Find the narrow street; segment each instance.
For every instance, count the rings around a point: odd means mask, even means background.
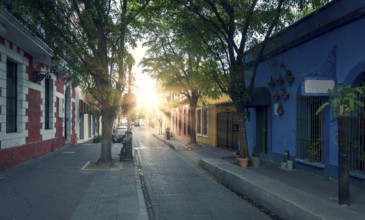
[[[148,192],[147,201],[150,206],[149,214],[151,219],[250,219],[270,219],[270,217],[230,191],[216,181],[188,159],[182,153],[171,148],[152,136],[149,129],[142,127],[137,127],[133,129],[134,143],[139,155],[140,161],[140,165],[143,181]]]

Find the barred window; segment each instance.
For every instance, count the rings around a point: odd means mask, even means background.
[[[7,82],[6,97],[6,131],[7,133],[16,132],[17,130],[17,65],[16,63],[9,60],[7,60],[7,79],[6,84]]]
[[[52,97],[52,87],[53,81],[50,79],[45,78],[45,96],[44,103],[45,107],[44,111],[45,123],[45,129],[50,129],[52,128],[52,124],[51,120],[53,112]]]
[[[296,157],[305,161],[317,163],[322,163],[323,139],[322,135],[323,129],[323,120],[322,113],[315,114],[317,110],[324,102],[324,97],[316,96],[301,96],[297,98],[297,130],[296,135],[297,149],[297,153]]]

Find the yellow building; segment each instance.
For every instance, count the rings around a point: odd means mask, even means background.
[[[235,148],[237,147],[238,127],[238,123],[236,111],[232,105],[229,96],[223,95],[217,100],[208,100],[206,104],[199,103],[199,107],[197,109],[197,118],[196,125],[197,137],[197,141],[215,147],[224,147]]]
[[[222,95],[219,99],[215,100],[209,99],[205,99],[204,102],[200,100],[196,111],[196,132],[197,142],[203,143],[215,147],[220,147],[238,149],[239,122],[239,118],[235,108],[232,104],[230,98],[226,95]],[[190,137],[190,118],[191,112],[188,101],[182,96],[177,96],[173,98],[178,104],[176,108],[174,108],[171,114],[170,125],[172,131],[174,135]],[[249,120],[251,112],[260,118],[259,122],[267,122],[266,118],[261,119],[261,115],[266,115],[265,111],[261,111],[271,104],[271,97],[267,88],[263,87],[260,87],[253,90],[250,95],[251,99],[243,104],[247,107],[247,117]],[[268,129],[264,128],[260,130],[266,131]],[[263,138],[264,142],[266,143],[266,138]]]

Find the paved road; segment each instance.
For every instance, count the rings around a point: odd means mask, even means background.
[[[149,218],[158,220],[169,219],[200,219],[261,219],[270,219],[268,216],[218,183],[188,159],[180,152],[176,151],[165,145],[154,137],[149,132],[146,128],[140,127],[133,130],[135,145],[139,155],[143,177],[148,194],[150,204],[152,208]]]

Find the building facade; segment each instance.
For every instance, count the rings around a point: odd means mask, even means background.
[[[265,53],[264,60],[260,63],[255,85],[259,87],[265,87],[270,92],[271,104],[267,106],[249,108],[250,116],[247,120],[248,134],[248,141],[251,152],[255,151],[266,155],[266,159],[278,162],[282,161],[284,151],[288,151],[297,168],[308,170],[315,173],[336,179],[338,175],[338,125],[334,115],[330,108],[325,108],[323,112],[317,114],[317,109],[329,99],[328,89],[333,87],[338,83],[344,83],[356,87],[365,81],[365,30],[361,27],[365,26],[364,1],[356,1],[351,4],[343,0],[337,0],[330,3],[318,11],[300,20],[272,39]],[[352,116],[350,132],[350,166],[352,181],[363,181],[365,177],[365,162],[364,158],[365,148],[364,108],[358,108],[356,113]],[[364,104],[364,97],[359,96],[358,100]]]
[[[0,170],[10,167],[28,160],[48,153],[67,145],[76,143],[80,137],[81,130],[79,125],[81,120],[85,121],[85,118],[90,118],[88,122],[94,120],[84,112],[80,112],[79,100],[81,91],[75,88],[67,78],[67,72],[63,66],[56,67],[52,62],[53,54],[44,41],[29,31],[26,26],[6,10],[1,8],[0,13]],[[94,133],[88,130],[86,138],[90,139]],[[83,129],[94,128],[86,124]]]
[[[252,102],[246,103],[247,110],[245,114],[249,149],[249,153],[260,153],[267,160],[279,163],[283,161],[284,153],[288,152],[296,168],[301,169],[331,178],[338,179],[338,125],[334,114],[329,108],[325,108],[323,112],[316,114],[318,108],[329,99],[328,89],[339,83],[343,83],[356,87],[365,81],[365,31],[363,27],[365,23],[365,1],[355,1],[350,4],[344,0],[337,0],[331,2],[316,12],[303,18],[272,38],[267,47],[259,67],[255,82],[256,87],[251,96]],[[197,141],[208,144],[214,147],[221,147],[237,149],[239,125],[237,114],[228,97],[224,97],[220,100],[211,100],[205,105],[200,104],[197,110]],[[350,123],[350,173],[352,182],[360,183],[365,180],[365,127],[364,108],[358,108]],[[182,104],[173,111],[171,121],[174,132],[178,135],[185,135],[184,130],[185,118],[184,110],[189,107]],[[358,101],[365,103],[363,96],[359,96]]]

